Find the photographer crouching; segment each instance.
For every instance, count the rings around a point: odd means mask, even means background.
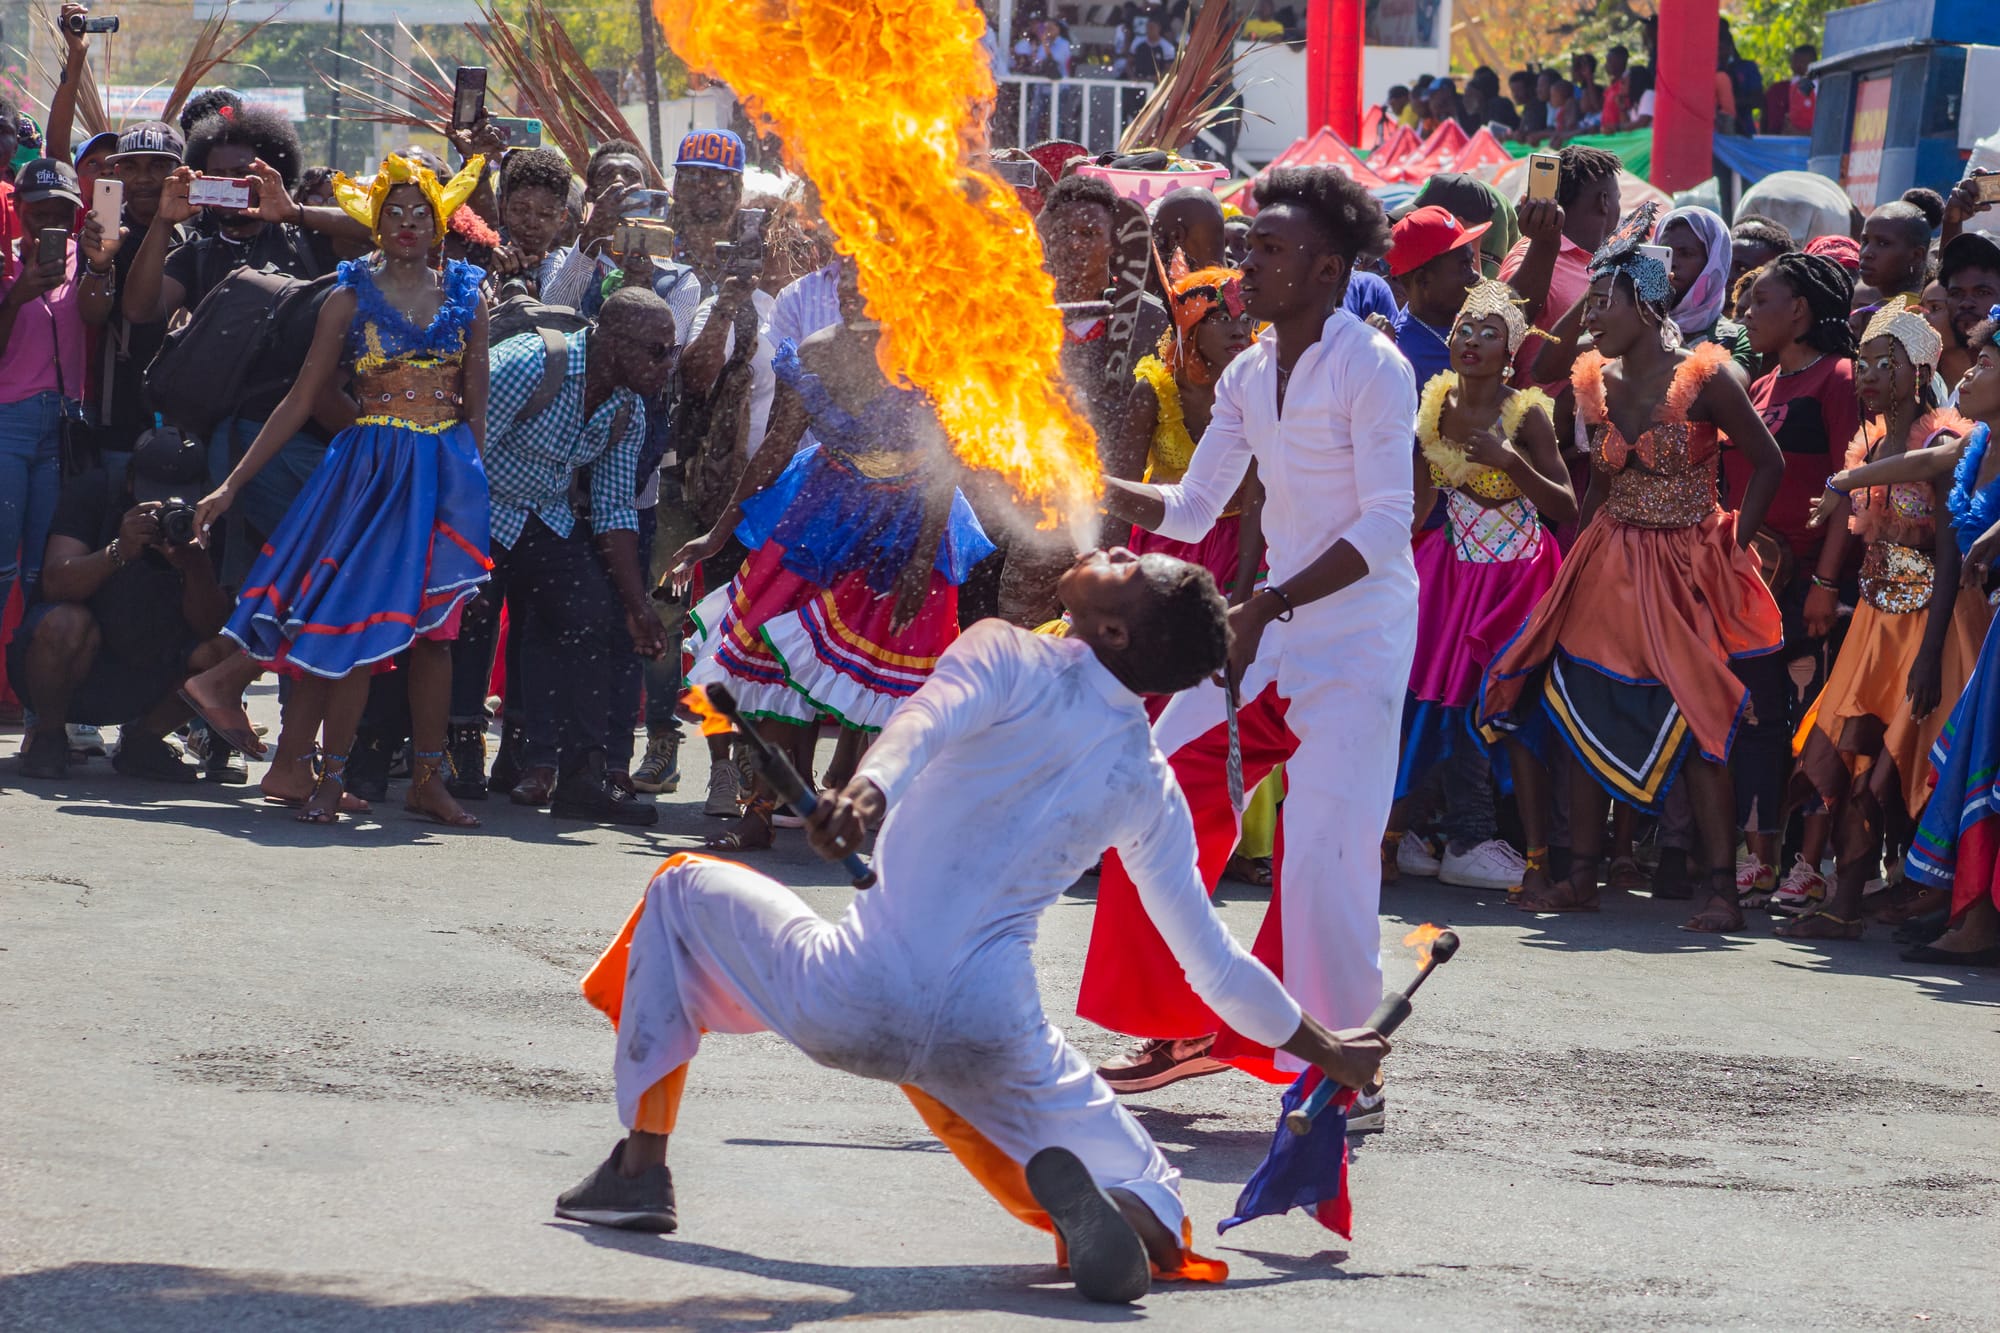
[[[218,634],[232,608],[205,551],[194,542],[192,497],[198,497],[206,479],[206,451],[169,430],[152,430],[140,438],[126,467],[115,478],[100,467],[65,480],[51,525],[41,575],[41,600],[30,608],[8,650],[8,672],[35,718],[19,766],[24,778],[62,778],[68,770],[67,722],[121,726],[114,769],[128,776],[174,782],[194,782],[201,770],[185,762],[164,736],[189,716],[177,692],[188,676],[226,658],[234,646]]]

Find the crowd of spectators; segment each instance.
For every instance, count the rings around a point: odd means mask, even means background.
[[[1612,44],[1601,59],[1592,51],[1574,52],[1565,68],[1552,65],[1514,70],[1503,87],[1498,72],[1482,64],[1461,84],[1452,78],[1423,75],[1412,84],[1389,88],[1386,108],[1394,120],[1427,135],[1449,119],[1469,134],[1486,127],[1503,140],[1558,146],[1579,135],[1618,133],[1650,127],[1654,115],[1657,24],[1649,18],[1642,27],[1645,63],[1634,63],[1629,46]],[[1814,46],[1802,43],[1789,54],[1789,75],[1767,84],[1755,62],[1739,55],[1726,18],[1720,24],[1713,102],[1716,132],[1737,135],[1810,135],[1817,93],[1809,70],[1819,54]]]

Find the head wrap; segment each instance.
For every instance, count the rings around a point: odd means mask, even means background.
[[[1807,242],[1803,249],[1805,253],[1827,258],[1838,264],[1852,274],[1860,272],[1860,244],[1848,235],[1827,235],[1817,237]]]
[[[1241,272],[1231,268],[1211,267],[1190,273],[1184,253],[1176,248],[1172,263],[1163,269],[1163,288],[1167,294],[1173,328],[1161,337],[1159,355],[1169,371],[1178,376],[1184,372],[1193,383],[1207,383],[1213,374],[1193,351],[1191,341],[1196,326],[1219,306],[1234,318],[1245,311],[1240,288]]]
[[[1900,344],[1915,367],[1930,369],[1937,367],[1942,349],[1942,338],[1919,310],[1899,300],[1890,302],[1881,307],[1866,326],[1860,341],[1864,344],[1880,337],[1891,337]]]
[[[1686,223],[1704,248],[1705,258],[1702,269],[1687,292],[1670,312],[1675,323],[1688,337],[1712,329],[1723,313],[1732,258],[1732,245],[1729,229],[1720,216],[1702,206],[1678,207],[1661,219],[1657,233],[1661,244],[1665,244],[1666,228],[1676,222]]]
[[[1626,216],[1591,260],[1589,271],[1593,277],[1609,274],[1627,276],[1641,301],[1664,310],[1672,298],[1671,284],[1667,266],[1645,249],[1654,233],[1660,207],[1656,200],[1648,200]]]
[[[378,232],[381,208],[390,190],[399,185],[416,185],[431,205],[434,222],[433,244],[442,240],[448,230],[450,217],[471,195],[483,177],[484,156],[473,156],[449,182],[441,184],[433,172],[400,155],[387,155],[372,180],[366,184],[337,172],[332,180],[335,199],[347,214]]]
[[[1530,330],[1521,308],[1520,300],[1508,284],[1489,279],[1480,281],[1470,288],[1454,322],[1458,323],[1493,316],[1500,317],[1506,328],[1508,356],[1516,354]]]

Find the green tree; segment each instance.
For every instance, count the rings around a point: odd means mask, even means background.
[[[1732,31],[1739,54],[1756,62],[1767,84],[1790,77],[1790,54],[1800,44],[1822,45],[1826,15],[1846,6],[1845,0],[1739,0],[1729,7]]]

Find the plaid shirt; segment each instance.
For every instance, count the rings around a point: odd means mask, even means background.
[[[641,399],[627,389],[616,389],[586,421],[584,406],[587,330],[566,334],[568,352],[565,378],[552,406],[535,418],[517,419],[542,379],[547,353],[539,334],[520,334],[493,347],[490,352],[489,430],[483,459],[491,495],[491,540],[511,549],[533,515],[559,536],[569,536],[574,524],[567,491],[574,472],[590,468],[590,509],[594,531],[637,530],[638,516],[633,501],[638,489],[636,477],[646,431],[646,413]],[[628,410],[627,424],[619,440],[609,438],[621,406]]]

